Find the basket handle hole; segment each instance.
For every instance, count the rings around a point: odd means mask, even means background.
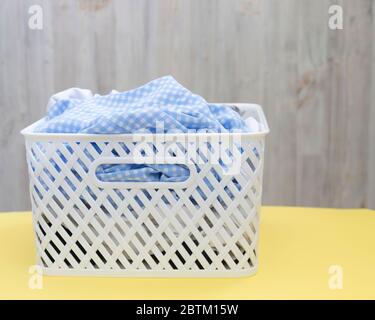
[[[125,164],[103,163],[96,167],[95,174],[98,180],[102,182],[131,182],[135,183],[152,182],[166,182],[164,183],[182,182],[188,180],[190,176],[190,171],[189,167],[183,164],[137,164],[135,163]]]

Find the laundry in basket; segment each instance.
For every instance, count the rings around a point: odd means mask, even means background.
[[[106,96],[93,95],[88,91],[73,89],[52,97],[49,104],[47,117],[24,130],[30,177],[30,186],[39,263],[51,274],[89,274],[158,276],[232,276],[249,274],[257,268],[257,242],[264,146],[264,136],[269,131],[261,108],[255,105],[239,105],[209,104],[180,85],[171,77],[163,77],[134,90],[122,93],[114,92]],[[231,173],[228,166],[235,157],[239,162],[238,170]],[[211,157],[218,149],[223,149],[219,156]]]

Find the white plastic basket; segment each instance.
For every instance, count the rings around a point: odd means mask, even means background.
[[[37,262],[47,275],[86,275],[148,277],[233,277],[250,275],[258,269],[258,253],[259,217],[261,202],[265,136],[269,131],[261,106],[248,104],[234,104],[245,118],[253,117],[259,122],[259,131],[254,133],[208,134],[191,134],[186,146],[186,135],[177,134],[157,135],[137,135],[57,134],[33,133],[33,128],[43,119],[24,129],[22,133],[25,137],[37,255]],[[102,182],[96,176],[96,168],[103,163],[158,163],[162,157],[157,153],[163,149],[173,152],[167,163],[184,163],[190,169],[190,177],[182,182]],[[222,165],[237,154],[240,165],[232,172]],[[223,151],[218,162],[208,161],[213,152],[212,145],[219,146]],[[141,156],[135,160],[133,151],[142,145]],[[196,159],[189,154],[187,163],[187,146],[191,146]],[[232,149],[225,147],[224,140],[232,142]]]

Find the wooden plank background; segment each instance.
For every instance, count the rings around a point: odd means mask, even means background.
[[[127,90],[162,75],[171,74],[184,85],[210,101],[231,102],[255,102],[263,105],[272,131],[267,140],[264,186],[264,204],[336,207],[375,207],[375,43],[375,5],[373,0],[176,0],[155,1],[116,0],[64,0],[44,1],[0,0],[0,178],[0,211],[30,209],[23,140],[18,131],[42,116],[49,96],[55,92],[74,86],[88,88],[96,92],[105,93],[112,89]],[[328,7],[333,4],[341,4],[344,10],[344,30],[331,31],[328,27]],[[30,30],[28,26],[28,9],[31,4],[40,4],[43,9],[43,30]]]

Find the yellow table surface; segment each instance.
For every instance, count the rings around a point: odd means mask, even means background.
[[[375,299],[375,211],[365,210],[346,210],[280,207],[263,207],[261,217],[260,251],[260,264],[258,273],[253,277],[226,279],[145,279],[82,277],[57,277],[43,276],[43,289],[29,289],[29,267],[35,263],[35,252],[31,216],[30,212],[0,214],[0,299],[7,299]],[[341,266],[343,273],[343,289],[330,290],[329,282],[332,276],[329,272],[330,266]]]

